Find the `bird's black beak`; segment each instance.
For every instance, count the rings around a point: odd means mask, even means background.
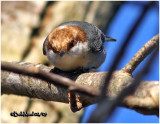
[[[105,40],[106,42],[111,41],[116,41],[116,39],[111,37],[105,36]]]

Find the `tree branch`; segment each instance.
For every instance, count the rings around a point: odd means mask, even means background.
[[[1,72],[2,80],[1,85],[2,89],[2,93],[9,94],[14,94],[26,96],[34,98],[38,98],[49,101],[54,101],[58,102],[69,103],[68,96],[68,88],[60,85],[48,84],[48,81],[41,80],[36,78],[29,77],[25,75],[21,74],[17,74],[12,72],[2,70]],[[159,103],[158,97],[159,97],[157,89],[159,88],[158,81],[142,81],[137,89],[134,94],[130,96],[125,98],[121,106],[124,106],[130,108],[131,106],[134,110],[134,105],[139,106],[139,110],[143,107],[150,110],[151,111],[154,109],[158,109]],[[76,100],[77,104],[81,104],[78,108],[83,108],[88,106],[97,102],[96,96],[99,95],[99,89],[103,86],[104,82],[104,78],[108,72],[94,72],[92,73],[85,73],[80,75],[75,82],[75,85],[80,85],[86,88],[92,88],[98,90],[94,94],[90,93],[90,95],[85,94],[85,89],[83,92],[80,88],[74,89],[75,88],[72,89],[74,92],[76,96]],[[122,90],[126,87],[134,80],[131,75],[122,71],[115,71],[113,74],[110,85],[109,86],[106,95],[111,98],[115,98],[120,92]],[[9,64],[24,66],[23,69],[25,68],[29,68],[35,66],[35,68],[38,68],[46,72],[46,71],[49,72],[51,68],[48,67],[43,65],[38,65],[27,63],[13,63],[13,62]],[[147,99],[150,101],[145,103],[139,104],[138,103],[139,100],[142,101],[142,99]],[[130,98],[133,102],[135,98],[136,100],[137,101],[130,103]],[[140,113],[146,114],[146,112],[142,112]],[[154,113],[149,113],[152,114],[156,114]]]
[[[144,58],[150,54],[153,50],[159,46],[159,39],[158,41],[159,37],[159,34],[158,34],[155,36],[146,43],[134,56],[124,68],[121,69],[124,71],[130,73],[132,73],[136,68],[144,59]]]
[[[57,86],[57,85],[62,87],[66,87],[70,89],[78,89],[80,93],[81,92],[82,92],[89,95],[95,95],[95,93],[99,92],[96,89],[90,88],[79,86],[74,84],[74,81],[73,81],[68,78],[63,77],[53,73],[46,72],[42,70],[41,70],[35,66],[33,65],[29,67],[24,67],[26,68],[19,66],[17,66],[8,62],[3,62],[2,60],[1,65],[1,69],[3,70],[10,71],[15,73],[22,74],[37,78],[48,82],[52,83]]]

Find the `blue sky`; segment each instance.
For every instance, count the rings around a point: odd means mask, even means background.
[[[134,3],[139,3],[136,1],[134,2],[127,2],[121,6],[120,10],[118,12],[112,21],[108,30],[107,35],[113,37],[117,39],[117,42],[109,42],[104,45],[106,45],[107,55],[105,62],[103,64],[99,69],[99,71],[105,71],[106,69],[109,70],[109,68],[113,62],[115,56],[117,51],[121,46],[125,38],[128,34],[130,30],[131,30],[134,23],[137,19],[141,13],[142,9],[142,6]],[[159,10],[158,5],[159,3],[157,1],[157,5],[151,7],[147,13],[143,20],[134,34],[126,50],[125,54],[119,64],[117,68],[117,70],[119,70],[126,65],[138,50],[150,39],[154,36],[159,33]],[[107,122],[114,123],[158,123],[159,121],[158,117],[149,115],[143,115],[133,110],[121,107],[117,107],[117,108],[111,117]],[[159,57],[158,55],[151,66],[151,69],[149,73],[143,77],[143,80],[148,80],[146,81],[153,80],[159,80]],[[85,109],[85,111],[84,115],[82,119],[82,122],[86,122],[96,105],[91,105]],[[138,68],[134,71],[133,76],[141,69],[143,65],[146,61],[148,57],[137,67]],[[142,3],[146,3],[145,0],[144,2],[140,2]]]

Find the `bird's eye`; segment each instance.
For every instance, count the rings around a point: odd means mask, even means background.
[[[105,42],[105,37],[102,33],[101,35],[101,38],[102,42]]]
[[[69,45],[71,49],[74,45],[74,40],[72,40]]]

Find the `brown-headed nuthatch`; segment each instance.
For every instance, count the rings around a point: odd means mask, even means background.
[[[51,32],[47,37],[44,42],[43,47],[43,54],[46,55],[50,62],[57,68],[63,71],[72,71],[80,68],[84,70],[96,69],[97,68],[103,63],[106,57],[106,52],[104,46],[104,42],[107,41],[116,41],[116,39],[109,37],[105,36],[103,32],[95,26],[86,22],[76,21],[69,21],[71,22],[66,22],[61,24],[53,30]]]

